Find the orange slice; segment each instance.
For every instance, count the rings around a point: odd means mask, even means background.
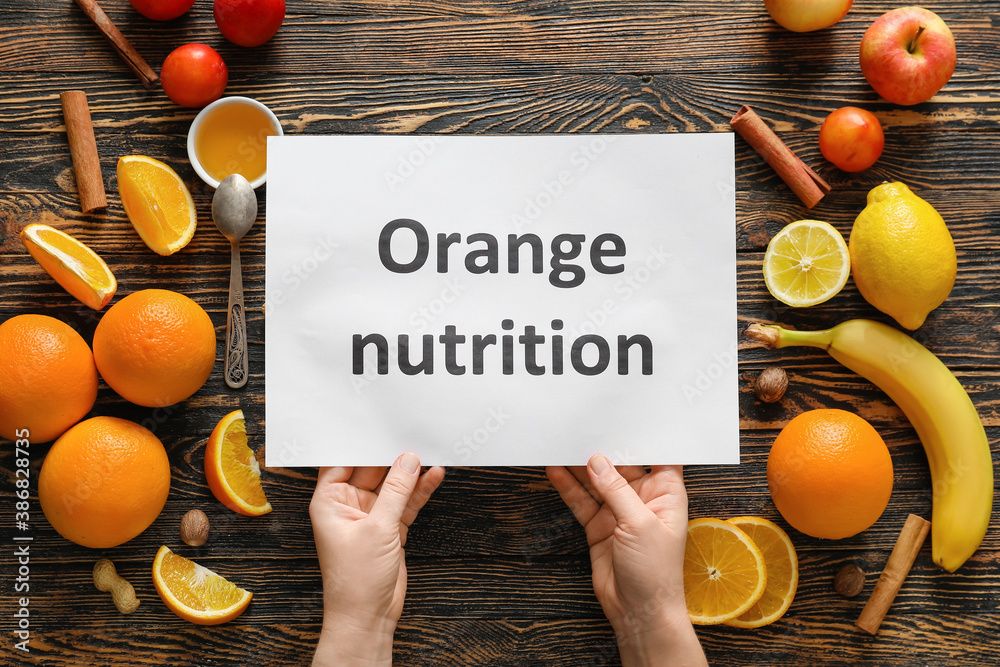
[[[689,521],[684,563],[684,586],[688,612],[692,623],[703,625],[722,623],[746,613],[764,594],[767,578],[763,555],[747,534],[737,527],[719,519],[703,518]]]
[[[272,508],[266,498],[261,484],[259,464],[247,444],[244,415],[240,409],[223,417],[211,433],[206,447],[205,460],[205,474],[210,489],[217,499],[235,512],[249,516],[258,516],[270,512]]]
[[[95,310],[101,310],[113,297],[117,288],[116,279],[107,265],[93,250],[70,235],[47,225],[34,223],[25,226],[19,235],[21,240],[35,261],[61,286],[70,294],[85,305]]]
[[[798,581],[798,563],[796,551],[788,535],[781,527],[766,519],[758,517],[738,517],[726,521],[746,532],[763,554],[767,573],[767,581],[763,595],[750,609],[738,617],[724,622],[728,625],[746,628],[755,628],[770,624],[782,617],[792,603],[796,592]]]
[[[164,163],[149,157],[140,155],[128,155],[119,159],[117,167],[117,177],[122,204],[131,223],[147,246],[159,255],[171,255],[188,244],[196,229],[196,209],[188,188],[176,172]]]
[[[154,586],[164,603],[181,618],[200,625],[216,625],[235,619],[245,611],[253,596],[251,592],[242,589],[208,569],[186,558],[175,554],[165,544],[159,550],[155,558],[152,571]]]

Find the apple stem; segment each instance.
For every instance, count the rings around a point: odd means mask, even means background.
[[[907,46],[907,51],[912,54],[916,49],[916,45],[917,41],[922,33],[925,29],[925,25],[920,25],[916,33],[912,38]]]

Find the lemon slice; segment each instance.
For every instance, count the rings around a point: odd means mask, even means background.
[[[838,293],[844,286],[850,274],[850,253],[842,235],[828,223],[814,220],[799,220],[788,225],[771,240],[766,251],[763,264],[763,272],[766,286],[770,293],[781,302],[794,307],[804,307],[823,303]]]
[[[160,161],[143,155],[127,155],[119,159],[117,166],[118,184],[123,208],[136,231],[149,248],[161,255],[171,255],[187,245],[193,236],[197,223],[195,206],[189,190],[178,174],[171,167]]]
[[[738,527],[748,535],[761,551],[764,558],[767,574],[767,581],[763,595],[750,609],[738,617],[725,622],[727,625],[746,628],[753,628],[765,626],[781,618],[791,605],[797,589],[798,581],[798,563],[796,551],[787,533],[780,527],[767,519],[759,517],[744,516],[730,519],[726,522]]]
[[[95,310],[101,310],[113,297],[117,288],[116,279],[107,265],[93,250],[70,235],[47,225],[34,223],[25,226],[19,236],[31,255],[60,286],[85,305]]]
[[[175,554],[165,544],[159,550],[155,558],[152,570],[154,586],[164,603],[181,618],[200,625],[216,625],[232,620],[244,612],[253,597],[252,593],[236,586],[220,575],[186,558]]]
[[[214,429],[207,443],[205,457],[205,474],[210,489],[217,499],[235,512],[249,516],[258,516],[270,512],[272,508],[266,497],[261,484],[259,465],[247,442],[243,410],[236,410],[223,417]]]
[[[736,526],[718,519],[702,518],[689,521],[686,542],[683,573],[686,604],[692,623],[702,625],[718,624],[737,618],[751,609],[763,596],[767,582],[767,572],[762,552],[745,532]]]

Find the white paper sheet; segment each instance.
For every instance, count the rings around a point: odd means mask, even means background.
[[[509,136],[290,136],[269,138],[266,226],[266,466],[389,465],[402,451],[415,451],[426,465],[583,465],[593,452],[605,452],[616,464],[739,463],[737,355],[734,142],[732,133],[705,134]],[[517,267],[510,265],[509,237],[520,241]],[[400,339],[409,347],[400,360]]]

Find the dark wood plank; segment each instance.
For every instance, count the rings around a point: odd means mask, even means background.
[[[988,159],[997,139],[991,130],[1000,114],[1000,100],[994,78],[983,77],[975,103],[958,97],[943,100],[942,108],[903,110],[878,100],[863,81],[851,76],[854,104],[863,104],[878,114],[889,131],[885,155],[874,169],[859,175],[841,174],[821,158],[815,137],[825,116],[846,101],[837,92],[807,108],[794,108],[784,101],[808,80],[767,76],[685,75],[648,78],[634,75],[583,75],[504,78],[462,77],[413,78],[403,85],[393,78],[375,77],[340,79],[298,76],[231,85],[227,93],[256,96],[275,109],[287,133],[442,132],[454,133],[728,131],[728,121],[743,102],[753,104],[799,155],[832,181],[835,191],[818,210],[827,216],[843,208],[845,202],[886,179],[903,180],[916,187],[954,190],[959,173],[962,189],[970,189],[972,177],[988,186],[997,166]],[[77,85],[87,90],[107,180],[112,181],[117,158],[135,152],[135,136],[143,137],[143,150],[174,165],[194,190],[207,191],[187,165],[184,137],[195,111],[176,107],[163,95],[136,90],[127,79],[110,85],[104,75],[84,76]],[[0,99],[10,108],[37,108],[27,120],[22,113],[10,113],[0,127],[18,128],[10,137],[0,190],[23,190],[26,184],[46,183],[72,189],[74,181],[64,172],[71,167],[57,94],[66,87],[47,78],[41,86],[37,77],[0,75]],[[781,182],[741,141],[738,179],[774,190]],[[791,196],[788,207],[799,204]],[[764,90],[775,97],[761,97]]]
[[[854,45],[879,12],[851,12],[832,30],[822,33],[823,49],[815,49],[814,35],[784,32],[758,8],[743,7],[726,16],[701,13],[676,5],[643,13],[616,11],[581,16],[562,9],[545,15],[522,14],[516,11],[484,16],[474,12],[457,16],[397,15],[380,5],[376,11],[359,16],[342,16],[334,5],[315,5],[317,13],[288,13],[281,33],[256,53],[268,57],[271,72],[338,70],[342,72],[394,72],[406,75],[416,69],[441,72],[536,72],[544,70],[657,72],[662,71],[757,71],[776,67],[792,73],[821,67],[827,71],[858,67]],[[34,4],[29,14],[35,39],[23,39],[19,21],[0,30],[0,71],[42,70],[51,72],[124,71],[124,67],[79,10],[65,8],[52,9]],[[257,68],[257,62],[236,58],[236,48],[226,43],[209,17],[200,9],[178,22],[150,22],[119,5],[110,5],[109,15],[156,68],[174,46],[193,41],[208,43],[235,61],[231,69],[237,75]],[[983,39],[995,17],[988,8],[975,13],[953,12],[947,17],[951,29],[977,54],[977,65],[997,70],[997,55]],[[738,27],[740,48],[733,48],[734,26]],[[955,83],[960,84],[964,72],[960,71]]]
[[[297,73],[254,72],[231,78],[226,94],[254,95],[275,109],[289,133],[350,132],[519,131],[523,132],[616,131],[612,118],[629,123],[623,128],[642,131],[704,131],[728,129],[728,120],[742,102],[752,103],[779,133],[816,132],[828,112],[848,102],[863,104],[877,114],[885,128],[940,134],[942,130],[989,131],[999,112],[995,73],[979,71],[968,76],[966,94],[952,90],[953,82],[929,104],[906,108],[881,101],[855,70],[827,73],[829,87],[814,92],[804,106],[795,97],[814,80],[809,74],[702,72],[643,73],[639,72],[511,74],[500,79],[478,73],[414,73],[404,79],[370,72],[347,76],[333,72]],[[123,76],[109,77],[106,71],[85,71],[73,75],[73,84],[86,90],[97,132],[118,130],[151,135],[185,134],[196,110],[176,106],[160,91],[145,91]],[[0,100],[5,101],[0,127],[19,134],[64,132],[58,97],[68,82],[37,72],[6,72],[0,68]],[[917,135],[900,138],[889,132],[889,149],[918,150]]]

